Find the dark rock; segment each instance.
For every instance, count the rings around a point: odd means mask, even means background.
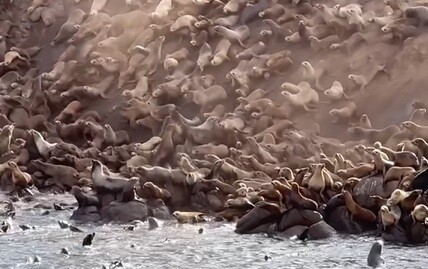
[[[309,239],[313,239],[313,240],[329,238],[337,233],[335,229],[329,225],[324,221],[321,221],[309,227],[308,233]]]
[[[259,232],[258,226],[264,225],[261,229],[260,232],[262,232],[267,229],[273,223],[278,220],[272,220],[272,213],[264,209],[259,207],[255,207],[246,214],[237,222],[235,232],[241,234]],[[265,226],[264,224],[269,224]]]
[[[310,210],[302,209],[297,209],[293,208],[288,211],[284,213],[281,221],[277,228],[278,231],[284,231],[289,228],[297,225],[301,225],[309,227],[314,224],[317,223],[323,219],[322,215],[318,212]]]
[[[101,217],[99,213],[98,214],[98,209],[94,206],[88,206],[90,207],[85,207],[79,208],[75,210],[70,218],[71,219],[76,221],[91,222],[97,222],[101,220]]]
[[[101,209],[101,215],[102,219],[112,221],[126,222],[130,222],[134,220],[146,220],[148,216],[148,208],[146,204],[142,202],[138,201],[129,201],[131,202],[123,203],[113,202],[108,206]]]
[[[69,255],[69,252],[67,248],[62,248],[61,250],[61,254]]]
[[[353,197],[356,203],[363,207],[368,207],[369,197],[373,195],[377,195],[384,198],[389,198],[391,194],[394,190],[398,188],[398,181],[392,181],[388,182],[386,186],[383,185],[383,176],[373,176],[369,177],[362,178],[358,184],[354,187],[353,192]]]
[[[333,212],[331,212],[327,217],[325,221],[338,232],[354,234],[358,234],[363,232],[363,228],[357,223],[353,221],[351,221],[349,212],[348,211],[346,207],[347,206],[340,206],[331,211]]]
[[[276,234],[279,236],[284,237],[290,237],[297,236],[303,233],[304,231],[308,229],[308,226],[300,225],[295,225],[295,226],[287,228],[287,229]]]
[[[69,227],[70,231],[75,232],[82,232],[84,231],[79,228],[72,225],[69,225]]]

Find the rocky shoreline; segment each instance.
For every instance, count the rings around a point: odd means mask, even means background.
[[[384,119],[378,107],[389,99],[374,91],[387,81],[409,85],[419,77],[412,71],[425,68],[423,44],[428,17],[428,8],[417,1],[329,1],[323,5],[313,1],[239,0],[86,1],[54,0],[0,1],[0,128],[0,190],[10,195],[9,208],[2,215],[13,216],[13,203],[47,193],[71,193],[79,204],[70,219],[80,222],[130,222],[137,220],[176,218],[179,223],[194,223],[206,221],[236,221],[236,233],[263,233],[313,239],[327,238],[336,233],[359,234],[369,232],[393,242],[420,244],[428,241],[428,182],[426,173],[428,152],[428,108],[423,99],[412,101],[408,119],[375,129],[375,123]],[[419,54],[422,58],[410,64],[405,61]],[[408,105],[404,100],[397,111]]]

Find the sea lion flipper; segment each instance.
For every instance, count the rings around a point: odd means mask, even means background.
[[[23,188],[23,190],[27,193],[32,196],[34,196],[34,193],[28,188]]]

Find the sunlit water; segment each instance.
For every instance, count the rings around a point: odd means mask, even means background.
[[[72,210],[53,211],[48,215],[42,217],[43,209],[32,209],[31,204],[18,204],[17,214],[12,221],[12,229],[6,234],[0,234],[0,268],[102,268],[103,264],[108,269],[112,262],[121,261],[124,268],[222,268],[226,269],[239,268],[366,268],[366,260],[371,244],[377,239],[370,237],[344,236],[340,235],[326,240],[303,242],[291,239],[280,240],[260,235],[239,235],[234,233],[234,224],[224,223],[209,223],[194,225],[181,225],[173,221],[159,222],[160,227],[149,232],[147,223],[140,225],[133,231],[123,230],[130,225],[111,224],[107,225],[77,225],[84,233],[72,232],[68,229],[60,229],[57,220],[68,221]],[[427,268],[427,246],[402,246],[385,243],[383,255],[387,262],[385,268]],[[92,246],[82,248],[82,240],[90,232],[96,233]],[[50,203],[56,200],[64,200],[64,197],[51,196],[44,199]],[[22,223],[36,228],[22,231],[19,227]],[[36,255],[42,259],[39,263],[33,263],[29,260]],[[61,254],[61,248],[68,248],[69,255]],[[203,234],[198,233],[199,228],[203,228]],[[266,254],[270,259],[265,261]],[[72,201],[69,196],[65,200]]]

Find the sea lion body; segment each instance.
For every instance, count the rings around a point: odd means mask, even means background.
[[[92,179],[94,187],[97,191],[108,192],[116,194],[121,193],[126,185],[127,185],[128,179],[118,176],[105,174],[102,168],[103,166],[101,162],[94,160],[92,163]]]
[[[344,196],[345,203],[347,208],[354,218],[365,222],[374,222],[378,219],[377,218],[375,214],[369,210],[362,207],[356,203],[352,197],[352,195],[347,191],[342,191],[342,192]]]
[[[177,219],[178,222],[183,223],[192,223],[205,222],[204,215],[203,213],[199,212],[188,212],[176,211],[172,214],[173,216],[173,217]]]

